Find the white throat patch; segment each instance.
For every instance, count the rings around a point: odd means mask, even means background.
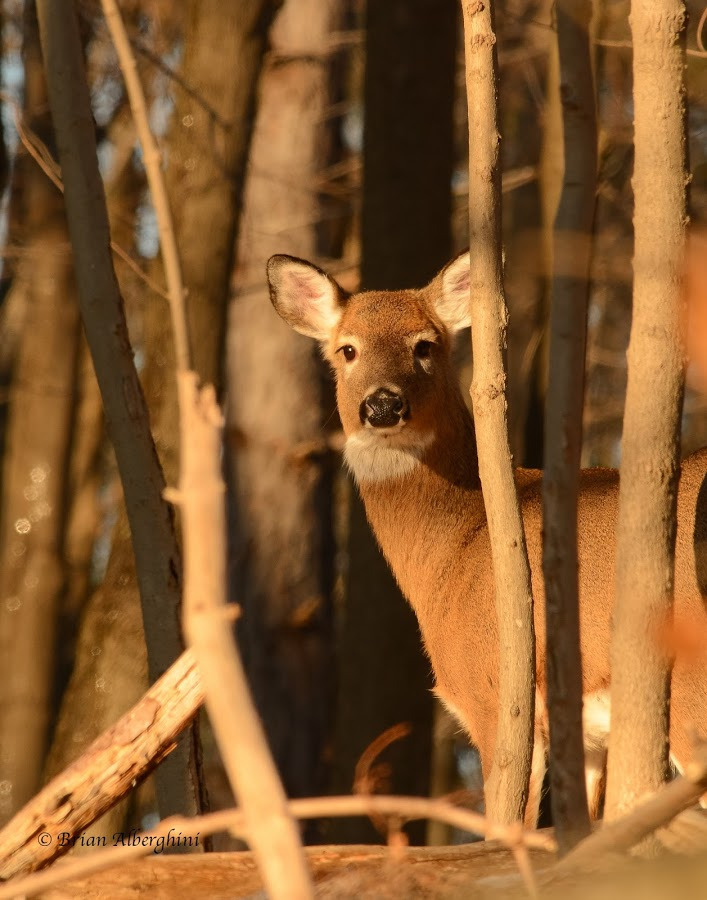
[[[409,473],[419,465],[424,452],[433,442],[434,434],[430,432],[423,435],[418,435],[416,441],[407,446],[387,440],[384,436],[371,430],[364,429],[348,437],[344,449],[344,460],[357,482],[380,482],[401,477]]]

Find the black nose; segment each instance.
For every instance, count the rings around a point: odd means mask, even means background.
[[[362,424],[367,422],[374,427],[391,427],[396,425],[407,416],[409,410],[407,402],[400,393],[384,388],[380,388],[367,396],[360,407],[360,417]]]

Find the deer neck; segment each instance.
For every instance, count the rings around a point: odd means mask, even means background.
[[[456,544],[464,544],[486,519],[480,487],[473,422],[458,391],[445,410],[444,420],[420,452],[403,464],[391,464],[387,476],[385,462],[380,460],[373,477],[368,478],[365,464],[351,458],[347,442],[347,458],[356,478],[369,520],[379,543],[403,591],[417,612],[424,630],[424,616],[432,592],[435,596],[446,595],[445,583],[450,577],[449,557],[457,551]]]

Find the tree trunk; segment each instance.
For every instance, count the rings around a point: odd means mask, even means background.
[[[79,333],[79,319],[62,196],[28,155],[21,155],[17,165],[22,180],[24,251],[11,291],[23,294],[26,310],[9,395],[9,417],[3,478],[4,482],[0,552],[0,779],[10,787],[0,795],[0,821],[6,820],[30,798],[39,786],[52,710],[57,622],[66,575],[62,544],[66,515],[66,482],[70,454]],[[31,127],[47,140],[51,134],[34,8],[30,6],[25,15],[25,114]]]
[[[684,52],[686,15],[683,0],[634,0],[630,18],[633,40],[635,165],[633,181],[635,194],[634,307],[628,355],[628,381],[622,454],[617,541],[616,595],[611,655],[612,675],[611,697],[612,723],[609,746],[606,816],[615,818],[634,805],[641,796],[657,787],[667,776],[670,664],[658,641],[659,632],[671,619],[672,611],[680,421],[683,393],[683,356],[680,327],[686,220],[686,158]]]
[[[298,797],[324,793],[324,758],[334,696],[333,671],[332,589],[334,556],[332,528],[332,460],[322,440],[323,423],[330,413],[323,406],[323,366],[315,347],[285,325],[273,312],[264,279],[265,263],[271,254],[284,252],[309,259],[334,256],[337,249],[323,238],[321,223],[327,214],[344,215],[346,210],[317,192],[318,176],[332,161],[332,124],[326,112],[335,101],[333,63],[328,47],[329,36],[342,27],[342,0],[287,0],[273,27],[270,41],[271,53],[262,76],[235,274],[236,297],[230,309],[228,361],[229,394],[228,407],[230,457],[236,503],[235,597],[244,609],[239,629],[253,695],[288,795]]]
[[[564,134],[564,181],[555,227],[554,268],[550,345],[550,386],[546,408],[545,461],[543,483],[543,567],[546,597],[546,631],[547,691],[550,731],[550,769],[553,820],[561,853],[568,850],[589,832],[582,724],[582,671],[579,628],[577,513],[582,435],[582,419],[589,269],[596,186],[597,144],[595,104],[589,40],[590,0],[559,0],[557,7],[558,39]]]
[[[182,651],[178,615],[180,599],[180,560],[172,513],[163,498],[164,479],[150,431],[148,413],[132,357],[122,303],[112,263],[109,228],[103,187],[98,168],[93,120],[75,9],[69,3],[59,4],[38,0],[39,23],[53,120],[65,190],[65,199],[82,317],[104,403],[108,431],[115,450],[123,486],[141,597],[150,675],[154,681]],[[197,810],[195,766],[182,759],[183,766],[164,767],[157,772],[158,790],[164,811]]]
[[[451,179],[453,163],[452,116],[456,23],[456,9],[452,0],[432,4],[425,0],[371,0],[366,11],[365,135],[361,281],[363,289],[395,289],[423,286],[451,256]],[[333,781],[334,791],[350,792],[356,763],[367,745],[387,728],[402,721],[412,723],[412,733],[388,752],[395,792],[420,795],[429,793],[432,706],[429,662],[423,656],[416,620],[396,586],[371,533],[358,497],[352,500],[349,525],[345,610],[340,639],[339,683]],[[333,823],[327,839],[345,842],[381,840],[368,823],[342,820]],[[410,830],[415,841],[424,840],[424,828]]]
[[[492,1],[463,0],[469,128],[469,236],[471,249],[470,290],[474,368],[471,393],[478,446],[479,467],[492,550],[499,635],[499,703],[496,746],[492,770],[485,784],[486,811],[493,821],[505,824],[522,819],[527,799],[534,729],[535,649],[532,594],[524,533],[514,481],[506,418],[504,351],[507,316],[502,277],[499,135],[497,92],[497,60]]]

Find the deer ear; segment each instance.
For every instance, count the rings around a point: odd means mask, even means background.
[[[441,271],[432,284],[433,290],[433,303],[435,311],[449,332],[453,334],[471,324],[470,313],[470,258],[468,250],[451,262]]]
[[[274,255],[267,262],[267,272],[271,301],[279,315],[298,332],[321,341],[326,340],[339,321],[342,313],[343,292],[335,280],[312,264],[300,259],[285,255]]]

